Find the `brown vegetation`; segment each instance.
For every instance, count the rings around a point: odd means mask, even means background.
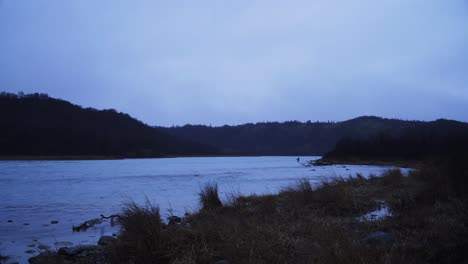
[[[465,222],[468,217],[466,194],[457,190],[466,187],[466,178],[457,173],[467,173],[464,169],[455,170],[449,166],[439,164],[414,171],[405,177],[399,170],[390,170],[381,177],[366,178],[361,175],[348,179],[333,179],[315,188],[306,178],[274,195],[250,196],[232,195],[222,202],[216,185],[205,185],[199,195],[201,209],[176,221],[163,222],[158,208],[148,203],[143,206],[130,204],[125,207],[120,219],[122,232],[118,240],[104,248],[105,263],[214,263],[223,260],[227,263],[465,263],[468,259],[468,229]],[[390,208],[393,216],[374,221],[361,221],[360,216],[379,208],[384,203]],[[384,235],[373,239],[370,234]]]
[[[466,248],[468,231],[465,222],[467,218],[466,197],[451,190],[454,186],[441,168],[428,168],[413,172],[407,177],[398,170],[390,170],[382,177],[371,177],[367,179],[360,175],[350,179],[337,179],[324,183],[317,189],[304,179],[274,195],[232,197],[223,204],[219,198],[216,185],[205,185],[200,194],[201,210],[183,217],[180,224],[166,224],[161,221],[158,209],[150,205],[141,207],[133,204],[126,208],[122,220],[123,233],[118,243],[108,248],[109,260],[115,263],[213,263],[219,260],[226,260],[230,263],[459,263],[467,260]],[[379,207],[379,201],[386,201],[394,216],[377,221],[359,221],[358,217]],[[394,238],[389,242],[385,240],[369,242],[366,238],[368,233],[382,231]]]

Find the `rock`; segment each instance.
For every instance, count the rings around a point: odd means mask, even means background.
[[[312,165],[315,166],[327,166],[331,165],[331,164],[320,159],[318,160],[316,160],[312,162]]]
[[[375,231],[377,232],[372,232],[367,235],[364,239],[366,242],[371,243],[378,242],[389,243],[393,243],[396,239],[394,235],[393,234],[381,231]]]
[[[0,255],[0,263],[2,263],[2,261],[6,261],[10,258],[8,256],[4,256]]]
[[[38,247],[38,249],[42,250],[46,250],[50,249],[50,246],[44,245],[45,244],[40,244]]]
[[[36,251],[31,249],[32,250],[27,250],[24,252],[28,254],[32,254],[36,253]]]
[[[100,249],[99,246],[93,245],[79,245],[81,246],[67,247],[63,247],[58,250],[58,254],[64,256],[71,258],[78,256],[86,256],[91,254],[94,253]]]
[[[44,252],[36,256],[29,258],[28,261],[31,264],[39,264],[58,263],[63,263],[63,257],[52,253],[50,252]]]
[[[115,237],[111,236],[103,236],[99,239],[98,244],[98,245],[105,246],[110,244],[117,240]]]
[[[69,247],[73,245],[73,243],[68,241],[58,241],[60,242],[56,242],[55,241],[54,246],[59,247]]]

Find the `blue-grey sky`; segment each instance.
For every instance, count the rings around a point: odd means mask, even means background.
[[[468,2],[464,0],[245,0],[226,1],[214,0],[172,0],[168,1],[146,0],[0,0],[0,90],[14,92],[42,92],[88,107],[118,109],[152,125],[196,123],[219,125],[261,121],[308,120],[343,120],[362,115],[374,115],[407,119],[433,120],[441,117],[468,121]]]

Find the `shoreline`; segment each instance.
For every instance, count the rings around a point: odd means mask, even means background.
[[[362,165],[383,166],[393,166],[401,168],[420,168],[423,166],[424,162],[420,160],[381,160],[359,159],[327,159],[321,158],[314,161],[309,161],[310,166],[319,166],[342,165]]]
[[[46,155],[37,155],[39,156],[31,155],[21,155],[19,156],[0,156],[0,161],[46,161],[51,160],[49,161],[62,160],[116,160],[125,159],[124,157],[112,156],[89,155],[62,155],[64,156],[58,155],[54,155],[50,156]]]
[[[225,154],[227,155],[172,155],[149,157],[136,157],[114,156],[88,155],[50,155],[52,156],[44,155],[37,155],[39,156],[31,155],[7,156],[0,156],[0,161],[58,161],[65,160],[63,161],[84,160],[113,160],[136,159],[152,159],[175,158],[211,158],[234,157],[301,157],[308,156],[306,157],[317,156],[315,155],[239,155],[235,154],[231,155]],[[318,154],[317,157],[321,157]]]
[[[51,259],[73,263],[195,263],[200,260],[204,263],[318,263],[382,263],[390,258],[396,263],[416,262],[421,263],[456,263],[468,257],[463,249],[464,241],[454,241],[455,237],[466,238],[464,204],[460,202],[466,197],[464,192],[455,193],[448,189],[439,189],[441,184],[453,187],[458,186],[447,169],[424,166],[421,171],[417,170],[406,176],[398,170],[389,170],[381,176],[366,177],[358,176],[347,179],[336,179],[314,188],[308,179],[300,180],[275,194],[257,195],[233,195],[230,199],[221,201],[216,184],[208,184],[202,187],[199,193],[199,209],[181,216],[171,215],[164,222],[158,206],[130,204],[124,207],[118,218],[123,231],[116,237],[102,237],[97,245],[90,245],[60,248],[57,252],[45,252],[30,259],[30,263],[51,263]],[[442,176],[438,179],[426,178],[427,174]],[[446,232],[446,225],[451,225],[450,232]],[[438,243],[444,241],[453,243]]]

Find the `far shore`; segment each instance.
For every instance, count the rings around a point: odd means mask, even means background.
[[[310,165],[315,166],[340,165],[362,165],[385,166],[392,166],[404,168],[417,168],[421,167],[423,163],[422,160],[389,160],[375,159],[377,160],[369,159],[358,159],[354,158],[338,159],[325,158],[321,158],[314,161],[310,161]]]
[[[69,155],[59,156],[61,155],[53,156],[43,156],[41,155],[37,156],[33,156],[26,155],[22,156],[0,156],[0,160],[3,161],[24,161],[45,160],[113,160],[124,159],[123,157],[113,156],[105,156],[83,155]]]
[[[224,155],[169,155],[149,157],[145,156],[137,157],[113,156],[97,155],[50,155],[52,156],[44,155],[30,155],[8,156],[0,156],[0,161],[43,161],[52,160],[50,161],[59,160],[111,160],[134,159],[148,159],[171,158],[205,158],[228,157],[250,157],[273,156],[287,156],[296,157],[311,156],[315,156],[319,157],[321,155],[256,155],[245,155],[233,154],[231,155],[228,154]]]
[[[119,156],[93,155],[24,155],[0,156],[0,161],[49,161],[98,160],[112,160],[135,159],[152,159],[175,158],[209,158],[232,157],[255,157],[268,156],[272,157],[277,156],[289,156],[295,159],[298,157],[302,159],[306,156],[309,157],[313,156],[320,157],[322,155],[251,155],[229,154],[223,155],[169,155],[149,157],[148,156],[134,157]],[[421,166],[421,161],[411,160],[383,160],[349,159],[326,159],[320,158],[317,160],[303,160],[313,166],[342,165],[363,165],[386,166],[392,166],[404,168],[417,168]]]
[[[304,156],[313,156],[322,157],[319,155],[242,155],[234,154],[230,155],[226,154],[227,155],[169,155],[149,157],[145,156],[139,157],[111,156],[99,155],[36,155],[5,156],[0,156],[0,161],[64,161],[107,160],[139,159],[152,159],[175,158],[209,158],[232,157],[246,157],[277,156],[289,156],[295,159],[299,156],[302,160]],[[312,166],[344,165],[362,165],[385,166],[392,166],[404,168],[419,168],[421,165],[421,161],[411,160],[383,160],[349,159],[326,159],[320,158],[317,160],[309,160],[305,159],[304,161]]]

